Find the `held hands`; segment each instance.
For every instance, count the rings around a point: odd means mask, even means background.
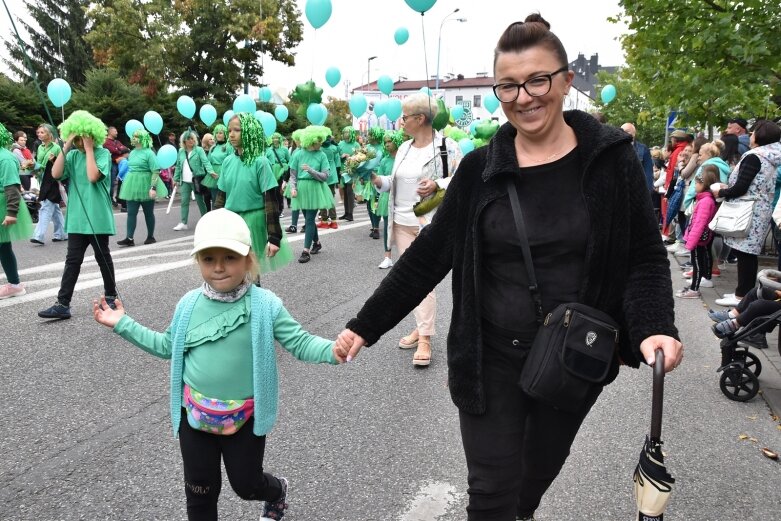
[[[358,355],[361,349],[366,343],[364,339],[349,329],[345,329],[338,335],[336,343],[334,347],[334,354],[340,363],[349,362]]]
[[[428,197],[436,191],[437,186],[435,182],[429,179],[425,179],[420,181],[418,185],[417,194],[422,197]]]
[[[682,362],[683,356],[683,347],[681,342],[669,336],[663,335],[655,335],[647,338],[640,344],[640,350],[646,362],[649,366],[653,366],[655,361],[655,352],[658,348],[663,350],[665,363],[665,373],[671,372]]]
[[[93,300],[93,316],[97,322],[113,329],[125,313],[124,306],[118,297],[115,301],[115,305],[116,309],[111,309],[108,305],[105,299],[103,295],[100,300]]]

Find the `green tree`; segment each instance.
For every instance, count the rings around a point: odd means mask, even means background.
[[[630,31],[621,38],[632,75],[641,85],[652,106],[674,108],[686,113],[691,121],[710,128],[739,113],[749,117],[768,117],[778,114],[779,107],[770,96],[781,94],[781,41],[778,37],[778,29],[781,25],[781,11],[776,0],[686,0],[672,3],[662,0],[620,0],[621,13],[613,21],[625,22]]]
[[[17,82],[0,73],[0,120],[10,131],[24,130],[30,133],[42,122],[46,121],[46,112],[35,92],[35,86],[31,83]],[[51,112],[55,111],[54,106],[48,105]]]
[[[45,87],[52,78],[61,77],[70,83],[73,88],[80,85],[85,81],[86,73],[93,65],[92,50],[84,38],[89,23],[84,10],[89,2],[85,0],[36,0],[30,7],[29,12],[36,24],[31,24],[17,16],[17,27],[21,26],[29,37],[30,43],[25,42],[22,47],[13,32],[4,37],[4,42],[9,50],[11,58],[5,61],[11,70],[25,81],[30,81],[34,78],[28,67],[28,62],[41,85]],[[25,58],[26,53],[29,63]]]
[[[150,109],[147,99],[143,96],[142,89],[136,85],[130,85],[116,70],[108,69],[95,69],[88,72],[85,83],[82,88],[74,92],[72,100],[66,107],[76,108],[87,111],[99,118],[108,126],[115,126],[119,129],[120,134],[124,134],[124,125],[130,119],[142,119],[144,113]]]

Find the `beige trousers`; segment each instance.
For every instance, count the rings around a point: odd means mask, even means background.
[[[419,335],[424,336],[433,336],[435,332],[436,299],[435,292],[431,291],[413,311]],[[399,256],[403,255],[404,253],[419,233],[419,226],[405,226],[393,222],[393,240]]]

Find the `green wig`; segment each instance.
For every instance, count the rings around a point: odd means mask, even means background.
[[[99,119],[88,112],[81,110],[77,110],[72,113],[59,127],[61,137],[66,140],[73,136],[88,136],[92,138],[97,146],[102,146],[106,139],[107,135],[107,129],[104,123]]]
[[[355,128],[351,126],[347,126],[342,129],[342,131],[343,135],[346,131],[347,132],[349,136],[348,143],[352,143],[356,141],[357,136],[357,132]]]
[[[311,125],[301,130],[300,139],[301,146],[304,148],[308,148],[318,142],[323,142],[326,138],[332,134],[330,128],[323,126],[315,125]]]
[[[233,118],[238,118],[241,126],[241,138],[240,147],[242,151],[240,157],[242,161],[245,165],[250,165],[259,157],[264,153],[266,146],[266,138],[261,123],[253,114],[245,113],[240,113],[233,116]]]
[[[13,139],[12,135],[1,122],[0,125],[0,147],[5,148],[9,147],[13,143]]]
[[[226,141],[227,143],[228,137],[228,132],[227,127],[223,124],[218,124],[214,127],[213,132],[215,139],[216,142],[216,136],[219,132],[223,132]]]
[[[368,134],[369,138],[373,140],[378,143],[382,143],[385,134],[385,130],[377,126],[378,127],[373,127],[369,129]]]
[[[386,130],[384,134],[383,145],[385,140],[389,140],[396,146],[397,150],[407,137],[403,131],[404,130]]]
[[[151,148],[152,143],[152,139],[150,135],[145,129],[139,129],[134,132],[130,143],[134,146],[139,143],[143,148]]]
[[[291,135],[292,140],[300,145],[301,137],[303,129],[298,129],[294,131],[293,131]]]

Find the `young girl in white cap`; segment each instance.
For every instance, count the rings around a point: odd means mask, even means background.
[[[258,269],[249,228],[240,215],[225,209],[218,209],[204,215],[197,224],[192,251],[204,280],[203,286],[187,293],[177,305],[172,322],[164,334],[149,330],[126,315],[121,301],[117,300],[113,311],[103,299],[94,301],[93,310],[95,319],[138,347],[157,357],[171,359],[171,416],[174,434],[179,438],[183,461],[188,519],[217,519],[217,505],[220,489],[220,460],[222,456],[231,487],[244,500],[265,501],[262,516],[277,520],[282,518],[287,510],[288,480],[263,472],[262,463],[267,435],[277,418],[278,378],[274,343],[275,339],[296,358],[307,362],[336,364],[345,361],[332,341],[309,334],[290,315],[276,295],[252,284]]]

